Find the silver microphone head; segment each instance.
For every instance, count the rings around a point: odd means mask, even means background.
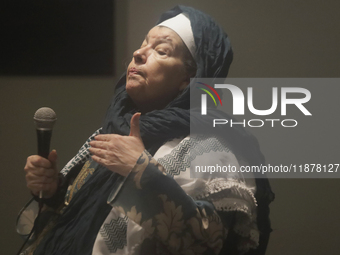
[[[42,130],[52,130],[55,123],[57,119],[56,116],[55,112],[50,108],[46,107],[42,107],[37,110],[34,115],[34,118],[33,118],[37,129]]]

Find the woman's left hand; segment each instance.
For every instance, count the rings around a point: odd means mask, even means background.
[[[144,150],[145,148],[143,142],[141,138],[139,124],[140,113],[137,113],[132,116],[130,124],[131,128],[129,136],[123,136],[115,134],[101,134],[96,136],[94,141],[89,142],[91,146],[89,149],[92,155],[92,159],[101,165],[105,166],[106,168],[123,176],[127,176],[135,165],[138,159]]]

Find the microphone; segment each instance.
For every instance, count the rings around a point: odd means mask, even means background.
[[[42,107],[37,110],[34,115],[34,122],[36,127],[38,143],[38,155],[43,157],[47,159],[49,154],[50,148],[50,142],[52,134],[52,130],[55,123],[57,119],[56,116],[55,112],[50,108],[46,107]],[[40,191],[39,196],[40,200],[43,196],[43,192],[41,191]]]

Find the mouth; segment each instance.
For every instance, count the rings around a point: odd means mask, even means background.
[[[137,75],[138,75],[142,76],[142,72],[139,70],[133,67],[129,69],[128,72],[128,76]]]

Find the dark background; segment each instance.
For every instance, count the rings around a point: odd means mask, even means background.
[[[0,19],[2,43],[1,49],[2,53],[0,71],[0,75],[28,75],[32,76],[45,75],[113,75],[113,41],[113,16],[114,12],[112,0],[92,1],[73,0],[65,1],[56,0],[48,1],[36,0],[38,1],[7,1],[2,7]]]

